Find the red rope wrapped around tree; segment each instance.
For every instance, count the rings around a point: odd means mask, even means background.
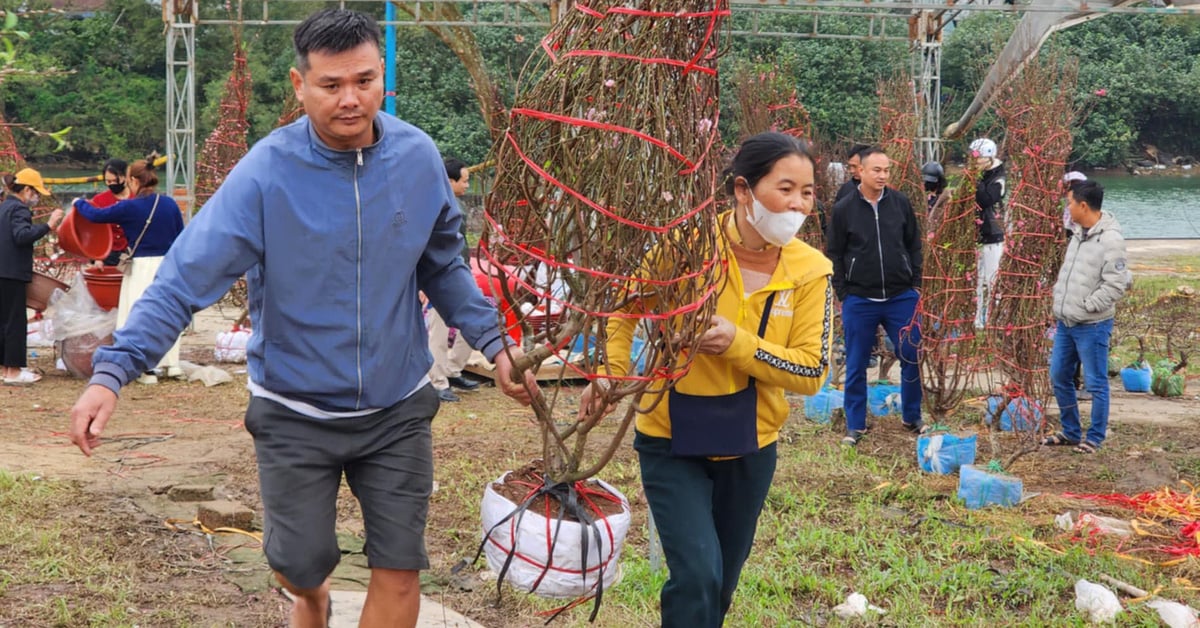
[[[521,90],[494,153],[497,180],[486,202],[479,261],[499,276],[508,303],[526,303],[520,321],[533,348],[518,368],[534,368],[552,353],[561,356],[577,376],[600,382],[607,401],[635,397],[617,432],[593,462],[583,463],[587,434],[602,415],[600,410],[565,427],[556,425],[555,404],[565,405],[565,414],[575,415],[574,400],[555,394],[535,401],[534,409],[543,432],[545,468],[554,481],[572,481],[596,474],[617,448],[639,405],[656,404],[665,384],[685,374],[689,363],[684,351],[707,326],[723,270],[717,254],[714,197],[716,164],[719,158],[717,57],[720,25],[729,13],[725,0],[623,1],[576,2],[544,39],[534,82]],[[605,368],[606,325],[612,317],[635,317],[646,337],[633,361],[643,369],[620,377]],[[577,337],[585,352],[578,363],[566,358]],[[660,304],[653,310],[638,305],[648,295]]]
[[[214,194],[230,171],[246,153],[248,149],[246,138],[248,129],[247,112],[252,81],[247,66],[247,59],[241,37],[240,29],[234,28],[233,66],[224,88],[224,93],[219,104],[219,119],[217,125],[205,141],[196,165],[196,203],[198,210]]]

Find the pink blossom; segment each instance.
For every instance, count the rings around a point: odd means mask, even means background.
[[[674,200],[673,194],[669,190],[662,192],[662,197],[665,202],[670,202]]]
[[[615,86],[615,80],[611,79],[609,79],[604,82],[604,86],[608,88],[611,88]]]
[[[1094,94],[1099,97],[1105,97],[1107,94],[1107,90],[1103,88],[1102,88],[1095,91]]]

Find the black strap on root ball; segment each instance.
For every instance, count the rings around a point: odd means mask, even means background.
[[[488,530],[478,548],[475,557],[470,562],[463,560],[450,571],[456,573],[479,560],[493,532],[502,525],[517,517],[515,529],[519,530],[522,518],[531,505],[540,497],[556,499],[559,505],[550,545],[549,560],[529,591],[534,593],[549,571],[565,514],[573,517],[582,525],[590,528],[600,559],[593,608],[588,620],[594,623],[603,598],[605,563],[603,559],[603,536],[596,519],[585,503],[581,500],[574,484],[565,482],[551,483],[543,477],[543,485]],[[517,541],[515,533],[511,545],[497,579],[497,605],[501,603],[503,581],[511,564],[517,553]],[[586,587],[589,534],[581,534],[581,559],[583,583]],[[566,610],[576,605],[568,603],[551,615],[546,621],[546,626]]]

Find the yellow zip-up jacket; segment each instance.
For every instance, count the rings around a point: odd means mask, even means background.
[[[728,274],[718,296],[716,313],[733,322],[737,329],[733,342],[722,355],[696,355],[689,372],[676,383],[676,391],[690,395],[716,396],[730,394],[746,388],[750,375],[757,379],[758,413],[758,440],[760,449],[774,442],[790,411],[783,390],[809,395],[817,393],[827,377],[832,327],[832,263],[819,251],[795,238],[784,246],[776,269],[765,287],[745,297],[740,267],[725,238],[720,237],[721,257],[728,262]],[[612,318],[607,326],[607,354],[612,375],[623,376],[628,373],[632,338],[638,322],[634,319]],[[667,395],[647,413],[637,416],[636,429],[647,436],[670,439],[669,397]],[[772,291],[776,294],[764,336],[759,338],[757,333],[767,297]],[[723,214],[716,224],[725,224]],[[647,301],[647,310],[656,304]]]

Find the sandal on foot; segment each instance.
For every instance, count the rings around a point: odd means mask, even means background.
[[[858,443],[862,438],[864,434],[860,431],[849,431],[846,436],[841,439],[841,444],[850,448],[856,447]]]
[[[1046,446],[1075,446],[1079,445],[1079,441],[1073,441],[1060,432],[1049,436],[1045,438],[1041,441],[1041,445]]]
[[[16,377],[7,377],[3,378],[3,384],[11,386],[28,386],[38,382],[42,379],[42,375],[34,371],[22,368]]]
[[[902,421],[903,428],[908,431],[915,434],[922,435],[929,431],[929,426],[926,426],[920,419],[914,424],[907,423]]]
[[[1085,441],[1080,443],[1072,449],[1072,452],[1078,454],[1095,454],[1098,450],[1098,446],[1097,446]]]

